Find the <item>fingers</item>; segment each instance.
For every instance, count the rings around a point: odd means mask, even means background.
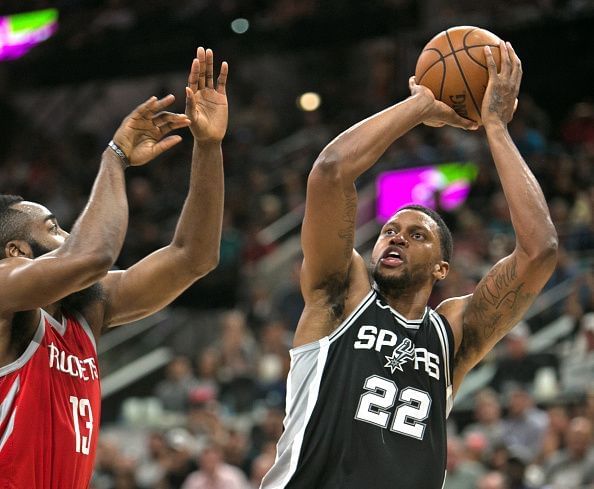
[[[191,87],[186,87],[185,91],[186,91],[185,112],[187,114],[192,114],[192,113],[194,106],[194,102],[193,97],[194,93]]]
[[[412,92],[415,86],[417,85],[415,76],[414,75],[410,77],[408,81],[409,90]]]
[[[512,70],[512,63],[508,49],[508,43],[501,41],[499,42],[500,56],[500,61],[501,65],[500,74],[507,79],[510,75]]]
[[[150,112],[150,108],[152,105],[157,99],[157,97],[153,96],[150,97],[150,98],[141,104],[136,107],[132,113],[132,115],[136,113],[137,114],[141,116],[144,116]]]
[[[451,116],[448,122],[448,126],[449,125],[467,130],[474,130],[478,129],[479,125],[475,121],[468,119],[462,117],[455,113],[455,115]]]
[[[188,86],[192,92],[196,92],[198,88],[199,68],[199,60],[196,58],[194,58],[191,66],[190,73],[188,79]]]
[[[228,63],[226,62],[222,62],[220,72],[217,81],[217,91],[222,94],[226,94],[226,87],[228,72]]]
[[[214,62],[213,57],[213,52],[211,49],[207,49],[206,52],[206,87],[210,88],[214,88],[213,82]]]
[[[491,79],[495,78],[497,75],[497,66],[493,56],[491,47],[489,46],[485,46],[484,49],[489,77]]]
[[[152,118],[153,125],[160,130],[162,135],[164,135],[176,129],[189,126],[191,122],[187,116],[183,114],[177,114],[169,112],[161,112]]]
[[[175,97],[171,94],[169,94],[162,98],[163,99],[156,100],[152,103],[150,107],[150,111],[154,113],[157,113],[161,111],[165,108],[173,104],[175,100]]]
[[[199,63],[198,80],[198,90],[205,88],[206,84],[206,53],[203,47],[199,47],[197,51],[197,58]]]
[[[153,159],[164,152],[168,150],[177,144],[182,140],[181,136],[177,135],[172,135],[174,136],[169,136],[160,141],[152,147],[152,155],[151,159]]]
[[[522,64],[520,59],[517,55],[512,45],[508,41],[507,45],[511,63],[512,64],[511,73],[510,77],[512,81],[517,87],[519,92],[519,87],[523,73],[522,68]]]

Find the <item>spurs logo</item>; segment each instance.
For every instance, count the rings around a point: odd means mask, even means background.
[[[392,374],[397,370],[403,371],[403,366],[407,361],[415,359],[415,349],[410,339],[405,338],[393,351],[391,356],[384,355],[387,361],[387,363],[383,366],[390,369]]]

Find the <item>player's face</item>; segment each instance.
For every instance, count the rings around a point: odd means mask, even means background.
[[[13,206],[15,209],[24,213],[28,222],[28,226],[29,236],[27,241],[31,247],[33,254],[33,258],[52,251],[60,247],[68,237],[68,233],[61,229],[58,224],[56,217],[45,207],[39,204],[27,201],[23,201]]]
[[[438,225],[431,218],[422,212],[410,209],[406,209],[397,213],[383,226],[372,253],[371,264],[374,278],[381,290],[395,293],[412,287],[430,283],[434,280],[433,274],[435,265],[442,263]]]

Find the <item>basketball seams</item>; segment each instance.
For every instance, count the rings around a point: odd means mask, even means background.
[[[445,58],[450,55],[448,55],[444,56],[439,49],[435,48],[428,48],[424,50],[423,49],[423,53],[427,51],[434,51],[438,53],[440,57],[440,58],[427,67],[425,71],[421,74],[418,80],[416,80],[416,83],[419,84],[428,71],[440,62],[444,64],[444,72],[445,70]]]
[[[465,50],[470,59],[478,64],[487,70],[487,66],[482,64],[481,62],[472,57],[469,51],[470,49],[488,46],[493,48],[498,47],[498,45],[488,44],[477,44],[475,45],[470,45],[451,51],[447,55],[443,55],[437,48],[428,48],[423,50],[423,53],[427,51],[435,51],[440,54],[440,58],[427,67],[417,82],[420,83],[420,81],[426,74],[429,70],[439,63],[445,63],[446,59],[454,54]]]
[[[466,78],[466,76],[461,66],[455,51],[454,52],[454,47],[449,34],[449,31],[446,31],[446,38],[449,44],[455,61],[461,75],[463,81],[467,89],[473,104],[479,116],[481,115],[481,111],[476,102],[474,96]]]

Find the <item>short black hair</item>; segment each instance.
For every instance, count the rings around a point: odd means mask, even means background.
[[[3,250],[9,241],[17,239],[28,239],[29,235],[26,225],[26,220],[22,217],[25,215],[12,207],[18,203],[23,201],[23,197],[5,194],[0,194],[0,249]],[[4,258],[2,250],[0,257]]]
[[[419,211],[433,219],[438,226],[439,230],[441,252],[443,260],[449,263],[453,253],[453,238],[450,230],[442,218],[437,212],[430,208],[419,204],[408,204],[398,209],[397,213],[403,210],[407,210],[407,209]]]

